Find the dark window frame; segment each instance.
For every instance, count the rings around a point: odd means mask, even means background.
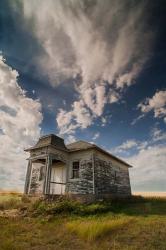
[[[79,160],[76,160],[72,162],[72,179],[78,179],[79,177],[80,162]]]
[[[114,174],[114,181],[116,184],[117,180],[117,171],[115,169]]]

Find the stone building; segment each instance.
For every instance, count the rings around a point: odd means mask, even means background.
[[[28,160],[28,165],[25,186],[25,194],[44,196],[42,195],[67,195],[78,198],[93,199],[115,196],[126,197],[131,195],[131,191],[129,173],[129,169],[131,166],[127,163],[106,151],[96,145],[83,141],[79,141],[66,145],[64,143],[64,139],[52,134],[51,135],[47,135],[40,138],[35,146],[25,150],[30,153],[30,157]]]

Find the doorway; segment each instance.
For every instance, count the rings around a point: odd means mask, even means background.
[[[51,174],[50,189],[50,194],[52,194],[61,195],[65,193],[66,183],[66,166],[63,162],[57,161],[59,162],[53,162],[51,170]]]

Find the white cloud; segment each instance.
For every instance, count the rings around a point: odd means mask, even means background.
[[[166,132],[163,132],[159,129],[155,127],[156,128],[152,129],[151,136],[152,136],[152,140],[155,142],[162,141],[166,141]]]
[[[112,151],[115,153],[121,153],[122,152],[130,149],[137,146],[138,144],[135,140],[131,139],[132,140],[128,140],[117,147]]]
[[[143,66],[143,61],[142,63],[141,62],[133,64],[131,71],[130,71],[119,76],[116,81],[116,84],[118,88],[124,88],[124,86],[129,86],[134,83],[133,80],[134,78],[135,80],[138,74],[139,74]]]
[[[130,170],[130,175],[131,179],[132,189],[138,191],[145,190],[149,191],[152,190],[156,190],[161,191],[166,189],[166,170],[165,166],[166,158],[166,148],[165,144],[161,144],[166,138],[166,134],[157,128],[154,128],[150,134],[150,137],[148,141],[142,141],[142,142],[134,140],[128,140],[115,148],[112,152],[119,154],[119,155],[125,153],[126,157],[123,159],[134,167]],[[131,151],[131,149],[136,149],[135,153],[127,157]]]
[[[125,142],[120,146],[119,145],[120,149],[123,149],[121,150],[125,149],[124,150],[129,149],[135,146],[137,146],[137,142],[134,140],[128,140]]]
[[[86,108],[84,103],[80,100],[81,101],[75,101],[72,106],[72,110],[68,111],[68,112],[62,109],[60,109],[56,119],[58,126],[60,135],[68,134],[72,134],[75,133],[75,129],[78,128],[84,129],[91,125],[93,117],[92,116],[89,110]]]
[[[148,146],[148,142],[146,141],[140,142],[142,141],[138,141],[134,139],[129,139],[131,140],[127,140],[120,145],[113,149],[112,152],[119,154],[120,153],[124,153],[122,152],[129,154],[130,150],[133,149],[140,150],[144,149]]]
[[[68,135],[66,140],[65,141],[66,144],[68,144],[72,143],[76,141],[76,137],[72,135]]]
[[[101,120],[102,124],[101,125],[103,128],[105,126],[107,122],[107,118],[106,117],[102,117]]]
[[[92,139],[95,140],[98,138],[99,138],[100,134],[98,131],[97,133],[95,133]]]
[[[79,124],[81,127],[82,128],[87,128],[92,122],[92,117],[90,113],[86,107],[85,106],[83,102],[84,101],[75,101],[73,104],[73,113],[74,119],[78,125]]]
[[[109,103],[114,103],[118,102],[118,101],[121,97],[121,96],[118,92],[113,90],[114,89],[111,89],[109,95],[108,99],[109,97]]]
[[[165,122],[166,116],[166,91],[157,91],[152,98],[148,98],[143,102],[139,104],[138,103],[138,108],[140,108],[142,113],[147,113],[151,111],[155,112],[154,113],[154,117],[157,118],[163,118]]]
[[[138,3],[134,5],[127,5],[125,1],[116,0],[96,1],[60,0],[36,1],[30,0],[24,2],[24,14],[27,25],[31,28],[33,22],[33,32],[44,52],[35,57],[35,61],[41,73],[48,77],[52,85],[56,86],[65,80],[72,79],[76,79],[75,88],[78,98],[76,103],[83,102],[84,111],[89,109],[92,114],[93,118],[91,122],[98,116],[102,115],[106,103],[114,103],[119,101],[124,87],[129,86],[134,83],[144,64],[148,58],[151,45],[152,34],[145,27],[147,14],[145,11],[145,3]],[[72,115],[79,127],[84,127],[82,119],[74,115],[74,102],[71,108]],[[64,111],[66,116],[70,111]]]
[[[127,160],[131,165],[135,166],[130,170],[131,183],[134,190],[145,190],[149,189],[149,191],[152,190],[157,190],[162,191],[166,189],[166,170],[165,166],[166,158],[166,147],[163,145],[155,145],[139,151],[138,153],[131,157],[124,159]]]
[[[106,93],[104,84],[100,85],[98,85],[93,87],[92,89],[90,86],[90,88],[83,90],[84,89],[80,89],[80,94],[88,108],[93,112],[95,116],[100,116],[103,112],[104,106],[107,101],[105,91]]]
[[[8,188],[23,187],[26,168],[26,155],[23,150],[24,148],[29,146],[39,137],[40,133],[40,128],[39,126],[42,120],[41,108],[41,104],[38,100],[34,100],[26,96],[26,92],[19,86],[18,81],[18,72],[7,65],[1,55],[0,57],[0,128],[2,132],[0,135],[0,143],[1,147],[0,154],[0,173],[1,185],[2,189],[4,184]]]
[[[134,125],[146,115],[142,114],[140,115],[134,119],[131,123],[131,125]]]

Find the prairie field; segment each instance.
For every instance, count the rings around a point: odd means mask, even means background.
[[[31,200],[26,196],[7,194],[5,195],[0,195],[0,249],[3,250],[9,249],[14,250],[34,249],[35,250],[52,250],[69,249],[106,250],[110,249],[125,250],[138,250],[142,249],[157,250],[166,250],[166,197],[145,197],[135,196],[131,199],[127,200],[122,200],[102,201],[92,204],[82,204],[65,199],[61,199],[54,202],[48,202],[37,200]]]
[[[135,192],[132,194],[136,195],[140,195],[144,197],[165,197],[166,199],[166,192]]]

